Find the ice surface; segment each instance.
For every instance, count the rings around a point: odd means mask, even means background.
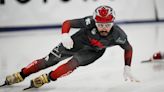
[[[164,61],[161,60],[160,62],[148,63],[141,64],[141,61],[147,59],[155,52],[159,51],[164,51],[164,45],[163,41],[164,37],[164,23],[158,24],[141,24],[121,25],[121,28],[127,33],[129,41],[132,45],[134,50],[132,64],[132,71],[133,75],[141,81],[140,83],[136,83],[128,81],[126,83],[123,79],[123,69],[124,65],[123,50],[119,46],[108,48],[104,55],[102,57],[92,64],[84,67],[80,67],[68,76],[61,78],[57,81],[46,85],[38,89],[33,89],[28,91],[37,92],[164,92]],[[20,69],[36,59],[41,58],[48,54],[60,41],[60,29],[55,29],[51,30],[43,30],[20,32],[6,32],[0,33],[0,84],[2,84],[5,79],[6,74],[7,75],[21,70]],[[56,67],[65,62],[67,61],[65,60],[56,65],[45,70],[39,72],[28,77],[24,82],[7,87],[0,88],[0,92],[21,92],[23,88],[28,87],[31,79],[44,73],[48,73],[52,70],[56,69]],[[76,30],[71,30],[72,35]]]

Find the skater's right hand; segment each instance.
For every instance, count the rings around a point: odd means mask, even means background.
[[[73,47],[73,41],[69,34],[67,33],[63,33],[62,36],[62,41],[61,41],[64,47],[68,49],[74,48]]]

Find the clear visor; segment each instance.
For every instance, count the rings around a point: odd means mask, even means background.
[[[113,25],[113,23],[96,23],[96,26],[99,28],[111,28]]]

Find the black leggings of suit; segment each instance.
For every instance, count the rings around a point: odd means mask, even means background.
[[[77,61],[79,64],[79,66],[84,66],[92,63],[100,57],[102,56],[105,51],[105,49],[97,51],[92,48],[88,46],[82,48],[76,51],[69,50],[65,49],[60,43],[60,45],[56,47],[51,51],[49,55],[44,58],[46,67],[52,66],[63,60],[72,56],[74,56],[71,58],[77,60]]]
[[[75,49],[68,50],[61,44],[60,44],[54,48],[47,56],[41,59],[36,60],[27,66],[22,69],[21,76],[22,74],[24,78],[28,76],[33,73],[37,72],[41,70],[49,67],[55,65],[61,61],[68,58],[72,56],[72,57],[71,61],[72,60],[76,61],[78,64],[78,66],[85,66],[92,63],[100,57],[102,56],[105,51],[105,49],[101,50],[98,51],[88,46],[85,46],[82,48],[74,50]]]

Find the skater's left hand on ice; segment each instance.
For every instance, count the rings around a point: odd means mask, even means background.
[[[125,80],[125,81],[130,80],[132,82],[141,82],[138,80],[132,75],[130,66],[126,65],[125,64],[124,71],[123,75]]]

